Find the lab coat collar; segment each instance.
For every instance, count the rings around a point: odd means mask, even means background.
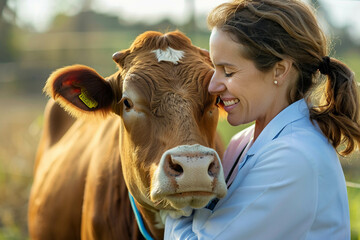
[[[306,103],[304,98],[293,103],[283,110],[269,122],[267,126],[263,130],[255,141],[252,146],[247,153],[247,157],[254,155],[257,151],[267,143],[274,139],[278,137],[282,130],[289,124],[295,121],[304,117],[309,117],[309,110]]]

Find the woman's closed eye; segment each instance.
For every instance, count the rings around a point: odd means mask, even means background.
[[[231,68],[233,67],[223,66],[223,70],[225,77],[230,77],[235,73],[234,69]]]
[[[224,72],[225,77],[231,77],[233,74],[233,72],[229,72],[229,73],[225,71]]]

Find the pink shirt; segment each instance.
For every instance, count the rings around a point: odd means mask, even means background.
[[[239,165],[243,160],[243,159],[246,154],[246,153],[251,146],[253,141],[254,127],[254,125],[251,126],[233,136],[224,154],[223,161],[222,161],[225,179],[227,178],[229,173],[240,153],[243,151],[242,155],[235,168],[230,179],[229,178],[228,186],[232,183],[235,178],[237,174]]]

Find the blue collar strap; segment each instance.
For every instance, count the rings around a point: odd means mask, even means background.
[[[146,229],[146,228],[142,219],[142,217],[139,211],[136,206],[133,196],[132,196],[129,191],[129,197],[132,209],[135,215],[138,226],[140,231],[146,240],[154,240],[151,236]]]

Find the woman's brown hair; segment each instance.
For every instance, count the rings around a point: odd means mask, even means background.
[[[260,71],[270,70],[277,62],[285,58],[292,59],[299,76],[294,86],[289,91],[289,102],[292,103],[303,98],[307,99],[311,120],[316,121],[322,131],[335,148],[344,143],[346,147],[339,153],[346,155],[359,148],[360,142],[360,119],[358,86],[355,80],[353,72],[342,62],[334,58],[329,58],[326,38],[319,26],[311,8],[299,0],[234,0],[233,2],[225,3],[218,6],[208,15],[208,24],[211,29],[215,27],[227,33],[237,42],[245,46],[244,56],[253,61]],[[323,89],[316,92],[315,89]]]

